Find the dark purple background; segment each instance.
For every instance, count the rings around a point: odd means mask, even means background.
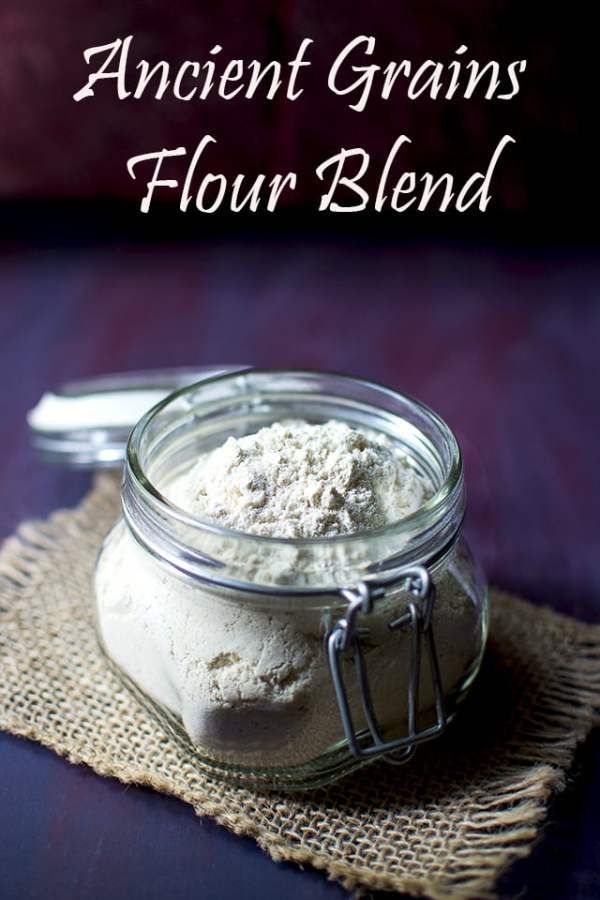
[[[0,10],[0,107],[4,119],[0,135],[0,197],[135,197],[138,204],[143,188],[141,167],[134,183],[126,172],[126,160],[133,155],[184,145],[191,151],[207,131],[220,142],[210,157],[225,174],[298,171],[298,190],[285,196],[285,204],[310,212],[316,208],[321,187],[313,170],[342,147],[364,147],[373,157],[368,181],[372,191],[394,139],[405,132],[414,142],[402,151],[397,170],[451,172],[462,178],[486,167],[494,147],[505,132],[514,136],[518,144],[505,152],[493,182],[493,210],[551,220],[556,228],[582,227],[572,219],[593,206],[592,194],[597,195],[596,146],[589,136],[595,123],[597,32],[591,20],[594,4],[573,0],[568,5],[534,0],[374,0],[361,4],[330,0],[236,0],[207,4],[195,0],[127,2],[121,0],[3,0]],[[97,84],[95,97],[75,103],[71,97],[88,79],[83,50],[134,35],[127,81],[130,91],[138,60],[169,61],[175,68],[186,59],[204,62],[214,43],[224,46],[218,60],[291,60],[304,37],[315,40],[300,84],[306,89],[297,102],[241,98],[224,101],[211,95],[206,101],[155,100],[151,95],[118,101],[112,81]],[[471,100],[407,99],[402,77],[389,102],[374,97],[360,114],[327,89],[327,74],[334,59],[351,39],[362,34],[376,37],[376,51],[370,59],[360,55],[350,61],[359,66],[372,62],[384,68],[390,61],[412,60],[415,68],[427,59],[448,63],[461,43],[469,48],[464,60],[508,62],[525,58],[529,64],[518,95],[510,101],[486,100],[479,91]],[[176,200],[174,191],[156,192]]]
[[[234,362],[334,369],[381,380],[434,406],[456,430],[465,453],[470,494],[469,530],[494,582],[588,620],[600,621],[598,561],[600,316],[600,262],[588,252],[427,243],[379,244],[347,239],[293,240],[264,235],[260,238],[205,240],[194,248],[166,244],[93,247],[81,242],[66,249],[7,247],[0,257],[0,376],[3,424],[0,475],[0,535],[8,535],[21,520],[79,500],[89,477],[41,466],[28,451],[24,414],[47,388],[68,379],[106,371],[172,365]],[[198,820],[184,804],[95,776],[83,768],[71,766],[40,747],[0,735],[0,896],[26,898],[189,898],[342,899],[346,892],[314,873],[272,863],[248,840],[232,836],[211,822]],[[528,886],[527,897],[580,898],[600,897],[600,835],[598,830],[600,742],[596,736],[577,755],[578,776],[552,808],[546,836],[530,860],[519,864],[504,885],[512,895]]]

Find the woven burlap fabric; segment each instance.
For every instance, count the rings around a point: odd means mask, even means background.
[[[37,740],[76,763],[85,763],[101,774],[175,795],[236,833],[249,834],[275,859],[311,864],[351,888],[381,889],[437,898],[493,896],[496,879],[511,862],[528,852],[539,831],[551,792],[560,788],[576,745],[595,723],[600,703],[600,627],[587,626],[494,590],[490,645],[478,683],[458,722],[443,739],[421,748],[411,765],[396,767],[378,763],[326,789],[304,794],[259,793],[218,783],[203,774],[121,683],[98,650],[93,627],[90,579],[99,543],[119,512],[118,486],[114,478],[102,475],[78,509],[56,512],[48,521],[25,524],[0,550],[0,727],[12,733]]]

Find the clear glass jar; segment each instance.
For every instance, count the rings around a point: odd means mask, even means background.
[[[203,770],[215,776],[253,787],[295,789],[314,787],[335,779],[376,758],[405,762],[421,742],[437,736],[449,724],[479,669],[487,634],[488,610],[485,582],[461,534],[466,503],[460,447],[446,424],[426,406],[379,385],[339,375],[311,372],[249,370],[213,378],[175,392],[140,419],[129,440],[122,490],[123,514],[102,545],[95,572],[96,619],[100,644],[122,679]],[[314,539],[278,539],[235,532],[194,517],[168,500],[172,481],[229,436],[243,436],[282,419],[301,419],[313,424],[338,419],[364,431],[384,434],[434,486],[434,493],[419,510],[394,524],[354,535]]]

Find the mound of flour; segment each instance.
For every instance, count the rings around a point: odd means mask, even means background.
[[[338,421],[315,425],[300,421],[289,421],[272,425],[239,439],[231,437],[194,467],[178,492],[177,499],[188,511],[237,531],[267,536],[291,538],[314,538],[356,533],[388,524],[406,516],[420,507],[430,493],[428,485],[409,464],[408,458],[386,444]]]

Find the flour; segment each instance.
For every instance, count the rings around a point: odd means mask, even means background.
[[[314,426],[298,420],[270,425],[254,434],[236,439],[232,437],[195,467],[188,480],[189,492],[182,498],[186,508],[198,515],[238,531],[285,538],[313,538],[355,533],[382,526],[404,517],[421,506],[427,495],[427,484],[411,467],[407,458],[382,442],[336,420]]]
[[[226,598],[209,589],[182,580],[155,562],[137,545],[122,521],[109,537],[97,567],[96,584],[100,633],[110,655],[151,698],[181,717],[186,732],[206,755],[231,764],[265,767],[307,762],[328,750],[343,734],[323,646],[326,613],[280,595],[268,607],[253,605],[251,596],[230,590]],[[251,534],[311,538],[359,532],[387,524],[417,509],[431,494],[431,485],[414,470],[406,458],[386,442],[336,422],[319,425],[284,421],[242,438],[229,440],[174,479],[167,494],[171,500],[196,515]],[[369,631],[364,647],[376,709],[382,722],[392,725],[403,721],[408,678],[407,637],[386,628],[393,611],[404,608],[404,598],[383,601],[380,611],[363,620]],[[437,575],[438,593],[434,622],[444,685],[448,691],[463,680],[478,651],[478,618],[468,590],[450,564]],[[267,557],[271,579],[287,583],[294,565],[300,581],[304,556],[294,550],[293,565],[287,560],[280,572],[276,558]],[[427,710],[434,701],[425,664],[421,708]]]

